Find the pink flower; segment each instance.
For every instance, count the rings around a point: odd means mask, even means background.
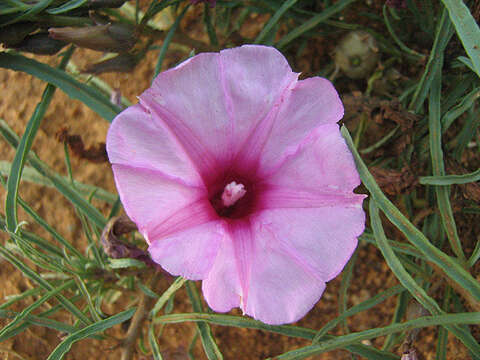
[[[275,48],[249,45],[214,53],[200,54],[159,75],[151,87],[141,95],[139,104],[130,107],[117,116],[108,133],[107,148],[121,199],[127,213],[147,240],[152,258],[170,273],[194,280],[202,280],[203,293],[211,309],[222,313],[239,306],[244,313],[269,324],[292,323],[306,314],[320,298],[326,283],[338,275],[350,257],[364,228],[363,196],[352,192],[360,183],[352,156],[340,134],[337,122],[343,117],[343,105],[329,80],[317,77],[299,81],[283,56]]]

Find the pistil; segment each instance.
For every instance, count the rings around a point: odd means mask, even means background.
[[[234,181],[232,181],[232,182],[226,185],[223,192],[221,197],[223,205],[226,207],[229,207],[233,205],[246,194],[246,191],[244,185],[240,183],[238,184]]]

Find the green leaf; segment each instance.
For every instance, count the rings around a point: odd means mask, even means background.
[[[157,62],[155,67],[154,74],[154,78],[160,73],[165,56],[169,46],[176,31],[181,21],[189,7],[189,5],[187,5],[180,14],[176,18],[174,23],[169,30],[164,40],[161,48],[159,54]]]
[[[14,256],[4,247],[0,245],[0,255],[8,261],[19,270],[27,277],[37,283],[42,287],[48,291],[54,290],[54,288],[49,282],[44,279],[35,271]],[[58,300],[63,307],[68,311],[77,317],[82,323],[86,324],[90,324],[91,320],[87,317],[69,300],[62,295],[58,293],[56,296]]]
[[[328,19],[332,16],[341,11],[346,7],[351,4],[357,0],[340,0],[320,13],[314,16],[307,21],[302,24],[294,29],[286,35],[280,39],[276,45],[277,48],[282,49],[298,37],[317,26],[320,23]]]
[[[428,176],[420,177],[420,183],[426,185],[433,185],[446,186],[456,184],[465,184],[473,182],[480,181],[480,168],[474,172],[462,175],[455,175],[433,176]]]
[[[59,332],[72,333],[78,331],[79,327],[74,326],[66,324],[47,318],[43,316],[29,314],[25,318],[25,323],[28,327],[28,325],[35,325],[44,327],[55,330]],[[20,313],[18,313],[10,310],[6,310],[0,309],[0,318],[7,318],[12,319]],[[100,337],[96,335],[90,336],[94,338],[100,339]]]
[[[110,100],[97,90],[87,85],[76,80],[65,72],[51,67],[47,65],[21,55],[2,52],[0,55],[0,67],[13,70],[25,72],[51,84],[59,88],[72,98],[80,100],[90,108],[108,121],[112,121],[115,116],[122,110],[119,107],[111,103]]]
[[[44,115],[49,105],[55,91],[55,86],[48,84],[43,93],[41,101],[37,105],[28,123],[18,146],[11,168],[7,182],[7,193],[5,207],[6,223],[7,229],[11,232],[15,232],[17,227],[17,196],[22,172],[26,157],[33,143],[34,139]],[[60,68],[65,68],[73,52],[73,48],[70,48],[61,61]],[[0,53],[0,56],[4,54]]]
[[[455,27],[457,34],[461,41],[467,53],[473,64],[476,73],[480,78],[480,31],[479,27],[468,8],[462,0],[441,0],[447,9],[451,20]]]
[[[155,319],[155,323],[180,323],[192,321],[195,322],[206,322],[222,326],[244,328],[262,330],[291,337],[313,340],[316,333],[316,330],[289,325],[276,326],[263,323],[259,321],[244,317],[220,314],[198,313],[187,313],[185,314],[175,314],[162,316]],[[372,360],[399,360],[398,356],[392,354],[388,352],[382,351],[369,346],[358,344],[352,344],[344,347],[346,350]],[[330,340],[337,338],[335,336],[326,335],[322,338]]]
[[[102,188],[93,185],[87,184],[82,183],[74,180],[74,187],[81,193],[86,196],[94,192],[94,198],[113,204],[117,201],[117,195],[109,192]],[[50,187],[54,187],[53,183],[47,178],[38,173],[35,169],[30,166],[24,166],[22,173],[21,181],[25,181],[33,183]],[[11,170],[11,163],[7,161],[0,160],[0,175],[7,177]],[[68,178],[62,177],[66,180]],[[0,119],[0,122],[4,121]]]
[[[399,324],[395,324],[384,327],[367,330],[337,337],[333,339],[325,341],[320,344],[308,346],[279,355],[274,359],[283,360],[298,360],[348,346],[366,340],[372,339],[394,333],[411,330],[424,327],[441,325],[464,324],[477,324],[480,320],[480,312],[474,312],[472,313],[465,313],[442,315],[422,317]]]
[[[141,268],[145,268],[146,264],[136,259],[130,258],[121,258],[119,259],[109,259],[109,264],[112,269],[119,269],[131,267]]]
[[[446,10],[444,10],[437,26],[437,28],[434,41],[427,64],[410,102],[409,106],[409,110],[413,110],[414,112],[419,113],[424,102],[428,94],[433,78],[433,74],[440,70],[443,63],[442,57],[446,47],[453,34],[453,29]]]
[[[154,318],[158,312],[159,311],[160,311],[170,298],[185,284],[187,280],[181,277],[177,277],[173,283],[170,286],[160,297],[152,309],[150,313],[151,318]]]
[[[209,360],[223,359],[223,356],[214,340],[213,335],[210,328],[208,324],[200,321],[197,325],[205,352]],[[200,299],[199,295],[194,283],[191,280],[186,283],[186,289],[192,305],[194,312],[203,312],[203,306]]]
[[[70,349],[73,344],[78,341],[86,338],[91,336],[96,333],[101,332],[118,324],[128,320],[132,317],[135,312],[136,308],[132,308],[110,317],[104,320],[99,321],[84,328],[70,335],[63,340],[54,350],[50,355],[47,360],[61,360],[66,354]]]
[[[441,107],[441,66],[443,63],[443,54],[441,54],[439,62],[440,66],[436,73],[432,74],[434,79],[431,84],[429,100],[429,112],[428,116],[429,122],[429,134],[430,154],[432,165],[433,176],[441,176],[445,175],[444,163],[442,145],[442,141]],[[457,231],[457,229],[450,202],[449,196],[450,194],[449,187],[441,186],[443,187],[435,187],[436,198],[442,221],[442,223],[451,247],[460,262],[465,263],[466,259]]]
[[[442,125],[442,132],[446,132],[446,131],[452,124],[455,120],[471,108],[480,97],[480,88],[478,87],[472,91],[461,99],[459,103],[443,115],[442,120],[441,119]]]
[[[387,263],[392,271],[401,283],[419,303],[433,315],[437,316],[445,314],[435,300],[429,296],[426,292],[413,278],[405,269],[402,264],[388,244],[381,222],[377,206],[374,201],[370,201],[369,206],[370,211],[371,225],[378,243],[381,251]],[[473,353],[480,353],[480,346],[470,333],[458,326],[448,324],[444,326],[469,348]]]
[[[210,4],[207,4],[207,2],[204,3],[204,7],[203,20],[207,31],[208,37],[209,35],[210,44],[214,46],[218,46],[218,41],[215,28],[213,24],[210,12]]]
[[[60,6],[55,8],[49,9],[46,12],[53,15],[57,15],[63,13],[73,10],[81,6],[86,3],[87,3],[88,0],[70,0],[72,1],[68,1]]]
[[[70,287],[75,284],[73,280],[69,280],[62,285],[49,291],[39,299],[29,306],[25,308],[22,312],[18,313],[12,321],[0,331],[0,342],[4,341],[5,339],[9,337],[9,332],[17,326],[21,324],[22,320],[23,320],[34,310],[43,304],[52,297],[65,289]]]
[[[103,229],[106,224],[106,220],[100,212],[83,197],[81,193],[71,186],[70,182],[63,177],[59,175],[52,170],[44,163],[33,154],[29,154],[27,157],[30,163],[40,174],[49,179],[59,192],[69,200],[94,223],[100,228]],[[0,133],[9,144],[14,147],[18,147],[18,137],[3,120],[0,119]]]
[[[341,131],[353,155],[361,180],[370,193],[377,205],[385,214],[390,221],[406,236],[407,240],[423,253],[426,258],[437,265],[452,279],[459,284],[477,300],[480,300],[480,284],[455,260],[437,248],[425,237],[423,233],[414,226],[390,201],[383,193],[355,148],[349,133],[345,126],[342,126]]]
[[[4,26],[18,22],[19,22],[24,19],[31,17],[39,13],[50,5],[53,1],[54,0],[40,0],[32,6],[26,11],[25,12],[2,24]]]
[[[262,44],[267,36],[274,27],[278,22],[285,12],[289,9],[294,5],[295,5],[298,0],[286,0],[282,5],[269,20],[265,25],[257,37],[254,42],[254,44]]]
[[[339,323],[352,316],[360,312],[365,311],[375,306],[391,297],[401,293],[406,289],[401,285],[397,285],[376,295],[369,299],[364,301],[361,303],[350,308],[334,319],[330,321],[321,328],[316,334],[312,342],[315,343],[319,341],[323,337],[331,330],[335,328]]]

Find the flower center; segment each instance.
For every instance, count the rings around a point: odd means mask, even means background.
[[[226,207],[232,206],[233,205],[246,194],[246,191],[244,185],[240,183],[237,184],[235,181],[231,182],[225,186],[224,190],[221,196],[222,202],[222,204]]]
[[[217,215],[225,219],[239,219],[250,215],[255,208],[258,196],[258,191],[257,187],[250,177],[239,175],[235,173],[229,173],[221,176],[207,185],[209,193],[209,201]]]

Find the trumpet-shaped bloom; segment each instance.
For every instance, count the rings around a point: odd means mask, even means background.
[[[108,133],[107,148],[121,200],[127,213],[147,240],[152,259],[172,274],[195,280],[202,280],[203,293],[211,309],[222,313],[239,306],[244,313],[269,324],[292,323],[306,314],[320,298],[326,282],[337,276],[349,259],[364,228],[363,195],[354,194],[353,190],[360,182],[352,156],[339,132],[338,121],[343,117],[343,105],[329,80],[317,77],[299,81],[283,56],[275,48],[249,45],[213,53],[200,54],[159,75],[151,87],[139,97],[140,101],[117,116]]]

